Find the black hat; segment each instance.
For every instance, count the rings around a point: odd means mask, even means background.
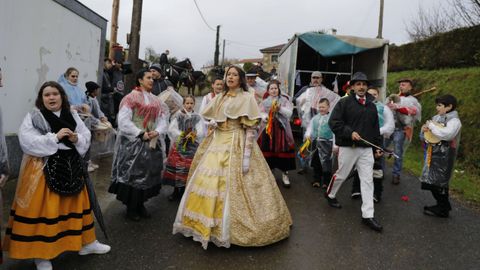
[[[357,72],[355,73],[354,73],[350,81],[350,85],[356,84],[354,83],[357,81],[363,81],[367,83],[368,84],[369,82],[366,75],[362,72]]]
[[[162,74],[162,70],[160,66],[161,65],[156,64],[152,64],[154,65],[151,65],[149,69],[153,69],[157,71]]]
[[[87,89],[88,92],[90,93],[95,91],[99,88],[101,87],[96,83],[92,81],[89,81],[85,83],[85,85]]]

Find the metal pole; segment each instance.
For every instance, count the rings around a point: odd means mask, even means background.
[[[220,25],[217,25],[216,40],[215,46],[214,61],[214,66],[218,66],[219,62],[219,39]]]
[[[139,56],[140,34],[141,26],[142,10],[143,0],[133,0],[132,21],[131,26],[130,39],[129,52],[128,59],[131,64],[132,69],[133,73],[126,76],[126,91],[129,92],[133,89],[136,84],[135,79],[135,75],[139,70],[141,68],[139,60]]]
[[[117,43],[118,23],[118,18],[119,10],[120,0],[113,0],[111,24],[111,32],[109,48],[109,57],[110,59],[114,59],[114,53],[113,48]]]
[[[384,0],[380,0],[380,7],[379,22],[378,33],[377,38],[381,39],[382,38],[383,26],[383,18],[384,4]]]
[[[225,56],[225,43],[226,43],[225,39],[223,39],[223,43],[222,56],[222,67],[224,66]]]

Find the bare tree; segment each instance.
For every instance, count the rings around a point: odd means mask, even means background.
[[[458,22],[458,17],[461,21],[461,26],[475,26],[480,24],[480,0],[450,0],[450,3],[454,11],[452,15]]]
[[[159,63],[159,60],[160,56],[155,50],[153,47],[150,46],[145,48],[145,60],[151,63]]]
[[[409,35],[411,40],[416,41],[422,40],[429,37],[436,35],[440,33],[446,32],[457,27],[456,22],[452,20],[452,16],[449,16],[445,9],[440,5],[436,7],[427,11],[421,6],[419,6],[418,17],[408,25],[406,30]]]

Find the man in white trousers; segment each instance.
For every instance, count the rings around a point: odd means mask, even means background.
[[[373,101],[376,99],[371,95],[367,93],[368,80],[366,75],[361,72],[356,72],[352,77],[350,82],[353,90],[349,93],[348,97],[342,98],[337,104],[333,110],[328,124],[335,135],[335,144],[339,146],[338,159],[339,166],[330,183],[326,195],[327,201],[330,206],[336,208],[341,208],[340,203],[336,200],[336,195],[339,189],[350,173],[355,166],[359,174],[362,200],[362,222],[370,228],[376,231],[381,232],[383,228],[374,218],[373,183],[373,174],[374,156],[379,157],[384,153],[374,148],[365,141],[381,146],[381,136],[379,132],[379,121],[376,107]]]

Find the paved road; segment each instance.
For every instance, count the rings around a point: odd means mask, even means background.
[[[98,232],[99,239],[108,243],[113,247],[110,254],[81,257],[74,253],[67,253],[54,260],[53,264],[55,269],[133,269],[137,270],[160,269],[361,269],[479,269],[480,253],[480,213],[468,209],[453,200],[453,211],[447,220],[422,215],[422,206],[433,203],[430,193],[420,191],[418,181],[412,176],[405,176],[399,186],[393,186],[386,180],[384,200],[376,206],[376,216],[384,227],[384,232],[380,234],[373,231],[361,224],[360,201],[350,199],[349,194],[351,181],[346,183],[337,197],[344,207],[339,210],[328,207],[319,189],[315,189],[310,186],[310,175],[302,176],[292,173],[292,187],[288,189],[280,187],[290,210],[294,221],[290,238],[270,246],[259,248],[245,248],[233,246],[229,249],[220,248],[210,245],[208,250],[203,250],[200,244],[180,235],[171,235],[172,227],[178,203],[166,200],[172,188],[165,187],[159,196],[152,199],[146,204],[154,216],[138,223],[124,219],[125,207],[106,192],[109,180],[110,159],[101,162],[101,169],[93,174],[101,200],[110,236],[108,241]],[[21,261],[7,260],[1,269],[29,270],[35,268],[32,261]],[[14,190],[13,183],[9,183],[8,194]],[[411,199],[407,202],[401,200],[403,194]]]

